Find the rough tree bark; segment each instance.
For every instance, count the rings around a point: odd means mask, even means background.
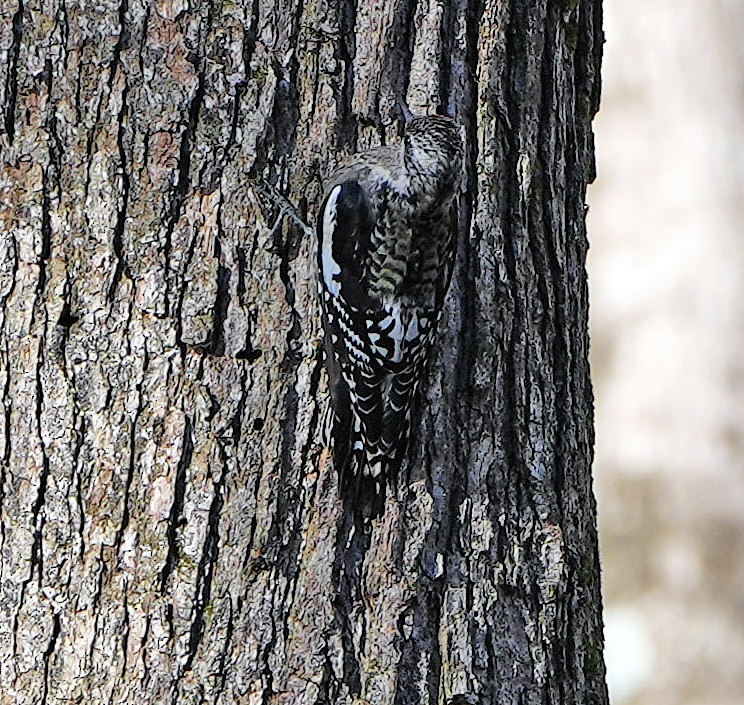
[[[275,0],[100,0],[1,0],[0,5],[0,541],[0,703],[533,703],[606,703],[595,513],[591,487],[592,397],[588,368],[585,189],[594,172],[591,121],[598,106],[601,18],[600,0]],[[314,278],[314,241],[284,217],[257,184],[270,183],[312,220],[327,167],[348,151],[394,138],[400,98],[419,114],[443,104],[458,116],[467,139],[467,164],[461,203],[458,262],[414,444],[412,468],[389,495],[384,516],[369,525],[363,550],[350,558],[337,548],[342,509],[323,433],[328,407]]]

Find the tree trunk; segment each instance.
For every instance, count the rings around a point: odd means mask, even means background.
[[[0,391],[0,591],[0,703],[330,703],[334,704],[606,703],[594,498],[591,491],[592,395],[588,369],[585,188],[593,173],[592,118],[598,106],[601,0],[315,2],[120,0],[90,4],[60,0],[4,0],[0,6]],[[418,114],[445,104],[463,126],[467,148],[457,265],[413,443],[413,463],[388,493],[385,512],[348,548],[336,478],[325,441],[329,402],[321,356],[313,239],[284,216],[272,187],[313,221],[325,174],[342,154],[394,138],[401,98]]]

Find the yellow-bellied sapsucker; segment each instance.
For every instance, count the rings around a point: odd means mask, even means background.
[[[398,469],[406,453],[413,399],[433,342],[453,266],[456,235],[456,198],[461,174],[462,146],[459,131],[453,119],[437,116],[415,118],[407,124],[402,143],[355,154],[330,176],[318,221],[318,260],[324,320],[326,357],[334,415],[332,436],[334,460],[344,496],[355,498],[367,488],[379,498],[387,476]]]

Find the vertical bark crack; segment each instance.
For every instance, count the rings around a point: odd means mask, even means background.
[[[19,0],[17,8],[12,20],[12,40],[8,52],[8,66],[6,78],[6,100],[4,120],[5,131],[11,143],[15,134],[15,112],[18,90],[18,63],[23,32],[23,25],[24,5],[23,0]]]
[[[46,705],[49,691],[49,679],[50,663],[55,651],[57,640],[61,631],[61,620],[59,614],[54,614],[52,631],[48,645],[44,653],[44,684],[42,698],[42,705]]]
[[[205,76],[202,64],[203,58],[196,59],[198,67],[198,81],[196,90],[189,106],[187,123],[182,133],[181,138],[177,171],[178,175],[168,217],[163,248],[164,262],[166,273],[171,271],[170,259],[173,233],[178,222],[185,199],[191,184],[190,174],[191,158],[195,135],[205,91]],[[169,315],[170,307],[171,277],[167,274],[165,286],[165,315]]]
[[[466,391],[471,383],[471,372],[478,352],[477,334],[476,305],[478,298],[476,288],[476,263],[473,247],[468,244],[472,228],[473,216],[478,204],[478,185],[477,170],[478,144],[477,125],[478,93],[477,76],[473,73],[468,73],[463,82],[463,95],[453,96],[461,101],[461,120],[465,128],[465,196],[461,200],[458,223],[458,257],[462,263],[459,274],[461,297],[460,303],[461,315],[460,343],[458,347],[456,365],[458,390]],[[462,62],[469,66],[476,65],[478,56],[478,30],[484,9],[483,0],[467,0],[457,8],[466,17],[466,54]],[[459,420],[464,427],[469,427],[469,418]],[[469,415],[469,405],[464,405],[463,410]],[[450,18],[452,29],[454,33],[454,18]],[[450,99],[443,100],[443,105],[447,105]]]
[[[192,152],[196,143],[196,135],[206,92],[206,43],[211,33],[214,8],[213,3],[209,1],[205,16],[199,29],[198,46],[190,60],[195,68],[197,77],[197,85],[188,107],[186,123],[181,134],[177,171],[177,178],[173,193],[167,218],[163,247],[164,266],[165,272],[164,316],[169,316],[171,312],[171,289],[178,284],[171,279],[171,264],[172,238],[191,185],[191,166]],[[179,298],[178,309],[184,293],[184,285],[179,285]],[[179,339],[180,343],[180,320],[179,323]]]
[[[128,659],[128,648],[130,633],[130,622],[128,600],[128,583],[123,593],[123,603],[122,607],[124,615],[122,622],[121,650],[122,656],[122,664],[121,673],[123,677],[127,673]]]
[[[110,68],[108,86],[111,88],[117,72],[120,61],[121,51],[125,47],[128,37],[128,28],[126,22],[126,14],[128,10],[128,0],[121,0],[118,11],[119,35],[115,46],[113,52]]]
[[[79,535],[80,547],[78,558],[82,561],[85,555],[86,549],[85,534],[84,530],[85,526],[85,514],[80,466],[80,460],[86,436],[86,423],[85,416],[81,415],[77,399],[74,402],[73,424],[75,428],[75,444],[73,450],[71,464],[75,477],[75,501],[79,515],[78,519],[77,530]],[[71,381],[71,385],[74,390],[75,387],[74,377]],[[70,579],[72,579],[72,573],[70,573]]]
[[[224,356],[226,347],[224,325],[227,319],[228,309],[230,301],[230,288],[231,270],[222,263],[222,249],[221,244],[223,232],[222,221],[222,210],[223,200],[221,194],[217,207],[217,232],[214,245],[214,256],[218,263],[217,278],[217,289],[215,297],[214,306],[212,330],[209,348],[209,352],[216,356]]]
[[[169,516],[167,532],[168,550],[166,558],[161,574],[160,584],[161,594],[165,594],[168,580],[178,561],[178,553],[177,534],[182,522],[186,487],[186,472],[191,463],[194,449],[191,417],[186,416],[182,441],[182,450],[176,470],[173,495],[174,497]]]
[[[228,470],[226,459],[221,451],[223,465],[219,481],[213,481],[214,493],[209,510],[206,537],[197,571],[196,582],[196,587],[190,632],[187,659],[183,667],[182,672],[190,670],[194,660],[204,632],[205,612],[210,603],[212,583],[215,567],[219,554],[219,531],[221,510],[224,503],[223,492]]]
[[[357,144],[356,122],[352,107],[354,92],[354,60],[356,53],[356,36],[354,30],[356,19],[356,0],[342,0],[338,3],[337,18],[339,30],[339,37],[336,47],[337,58],[342,65],[340,85],[334,91],[336,99],[336,123],[335,127],[336,143],[335,147],[340,152],[347,151],[352,152],[356,150]]]
[[[2,405],[4,420],[3,430],[4,434],[3,455],[0,461],[0,548],[5,542],[5,524],[3,508],[5,497],[5,487],[12,451],[13,439],[11,431],[12,427],[12,420],[13,400],[10,392],[11,384],[11,373],[10,354],[6,334],[5,335],[8,317],[8,302],[15,289],[18,269],[18,248],[16,238],[11,235],[7,241],[10,252],[8,256],[12,263],[8,275],[10,282],[7,290],[0,298],[0,310],[2,314],[2,328],[4,344],[4,349],[0,351],[0,359],[5,376],[2,393]]]
[[[14,617],[13,632],[13,655],[17,655],[18,634],[20,614],[24,604],[28,586],[38,569],[38,584],[41,589],[43,574],[43,561],[42,538],[45,520],[42,510],[44,505],[47,487],[51,470],[49,459],[43,437],[42,413],[43,395],[42,379],[43,353],[44,338],[40,335],[37,353],[36,382],[35,389],[36,399],[35,416],[42,461],[36,498],[31,508],[31,525],[34,526],[28,575],[21,585],[20,596]]]
[[[100,631],[99,627],[101,616],[100,610],[98,610],[98,605],[100,604],[103,591],[105,576],[108,570],[104,553],[106,548],[101,544],[97,560],[98,574],[96,582],[96,590],[93,596],[92,605],[92,610],[95,615],[93,628],[87,655],[88,664],[92,664],[94,660],[94,656],[96,649],[96,645]]]
[[[354,634],[355,624],[353,620],[355,605],[362,601],[361,577],[364,558],[370,546],[370,529],[369,522],[357,512],[343,511],[339,517],[338,536],[332,572],[332,581],[334,597],[333,602],[334,613],[342,645],[343,667],[343,680],[352,694],[361,695],[361,670],[354,643]],[[361,628],[365,626],[362,621]]]
[[[36,298],[31,321],[32,327],[35,321],[37,312],[42,305],[46,281],[46,267],[51,255],[51,205],[49,189],[49,175],[48,166],[42,170],[41,237],[41,246],[38,258],[38,267],[39,271],[36,289]]]
[[[137,407],[132,419],[129,434],[129,459],[124,491],[122,517],[114,542],[117,552],[120,550],[123,537],[130,520],[130,509],[129,505],[131,489],[133,481],[137,455],[136,440],[137,424],[146,404],[143,394],[144,380],[149,364],[149,356],[146,346],[143,351],[144,355],[142,376],[136,385],[137,401]]]
[[[32,507],[32,524],[34,528],[34,536],[32,546],[29,574],[27,581],[23,585],[22,594],[33,576],[35,570],[38,564],[38,574],[39,588],[42,583],[43,564],[42,535],[45,522],[45,518],[42,509],[44,505],[47,487],[51,471],[49,458],[43,436],[42,409],[44,394],[42,382],[43,352],[42,353],[44,340],[42,336],[39,344],[37,368],[36,373],[36,419],[39,444],[42,456],[42,466],[37,496]],[[23,594],[19,603],[23,604]]]
[[[125,130],[125,124],[128,114],[128,86],[124,86],[121,97],[122,103],[118,118],[117,144],[120,163],[122,186],[121,185],[120,205],[117,211],[117,216],[113,234],[112,245],[116,263],[108,293],[109,302],[114,302],[117,287],[123,274],[127,271],[123,250],[123,242],[130,192],[130,182],[127,157],[124,144]],[[126,5],[126,0],[121,4]]]

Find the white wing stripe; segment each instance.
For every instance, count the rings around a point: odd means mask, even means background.
[[[337,219],[337,200],[341,190],[341,186],[336,186],[331,192],[327,200],[323,216],[322,268],[323,279],[327,290],[334,296],[338,296],[342,285],[333,278],[342,272],[339,265],[333,258],[333,238],[336,227]]]

